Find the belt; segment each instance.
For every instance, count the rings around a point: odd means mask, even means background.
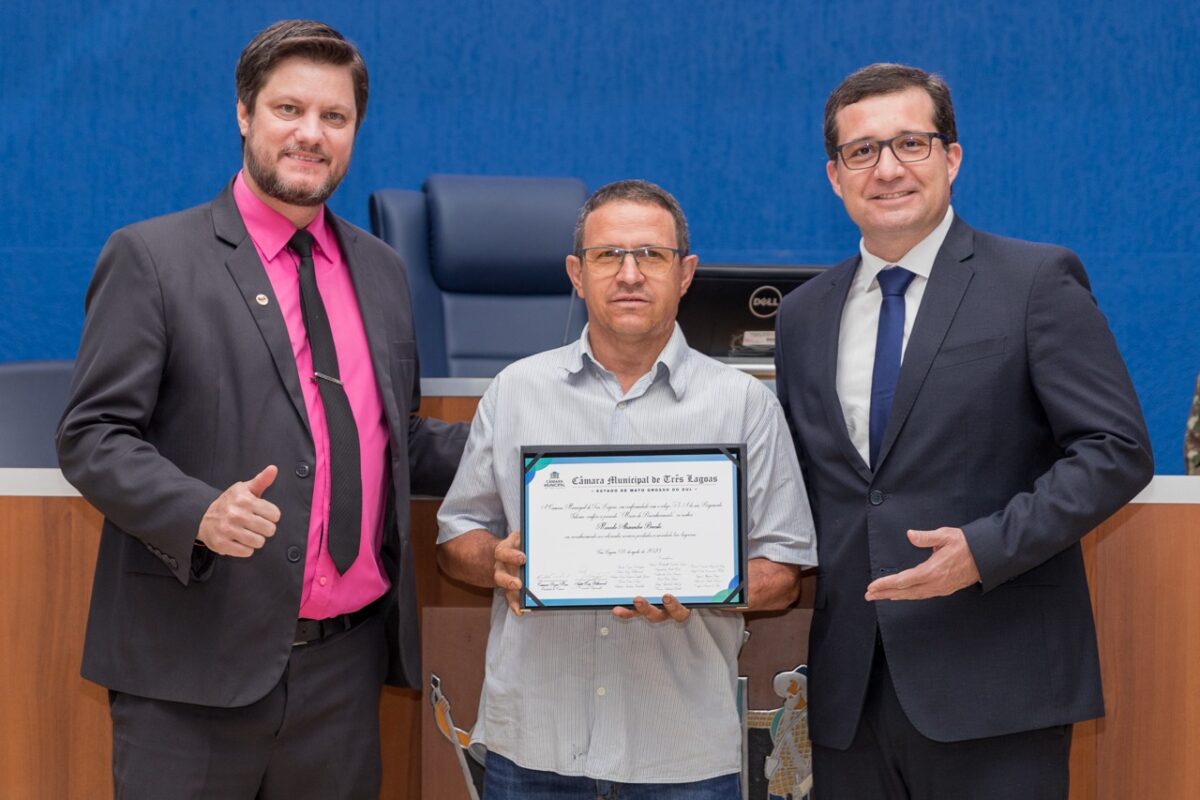
[[[375,613],[380,601],[376,601],[354,612],[320,620],[302,618],[298,619],[294,637],[293,646],[307,645],[324,639],[334,634],[348,631],[367,619]]]

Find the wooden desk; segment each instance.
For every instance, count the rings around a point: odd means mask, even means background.
[[[1137,499],[1085,539],[1084,549],[1097,619],[1108,717],[1076,726],[1072,758],[1072,800],[1200,797],[1200,691],[1200,523],[1200,478],[1158,477]],[[110,796],[110,726],[105,691],[78,676],[101,516],[73,492],[56,470],[0,470],[0,539],[5,545],[0,571],[0,795],[5,798],[100,798]],[[385,798],[422,798],[422,750],[431,773],[448,744],[421,735],[425,704],[418,692],[387,689],[382,700]],[[418,593],[423,614],[431,609],[480,609],[490,603],[489,593],[449,581],[436,570],[434,541],[437,500],[416,500],[412,510]],[[782,630],[800,631],[788,652],[773,653],[770,667],[802,656],[808,611],[801,609],[749,623],[763,632],[758,641],[767,642]],[[443,397],[428,397],[421,412],[447,419],[470,419],[480,387],[469,383],[464,390],[449,386]],[[476,697],[446,676],[460,723],[473,721]],[[769,675],[751,673],[751,707],[770,706]],[[800,606],[811,606],[813,586],[807,582]],[[426,668],[442,657],[435,644],[428,652]]]

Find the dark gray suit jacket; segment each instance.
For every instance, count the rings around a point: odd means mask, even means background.
[[[841,750],[850,745],[862,707],[878,628],[900,703],[917,729],[936,741],[958,741],[1069,723],[1104,714],[1096,640],[1079,539],[1133,497],[1152,477],[1152,456],[1140,407],[1112,334],[1095,303],[1080,259],[1063,248],[989,236],[956,218],[936,259],[903,360],[891,415],[874,474],[851,443],[835,386],[839,328],[844,301],[860,258],[845,261],[786,296],[777,319],[777,389],[797,443],[816,522],[820,565],[810,646],[810,727],[814,742]],[[915,566],[931,554],[908,543],[906,529],[963,528],[983,581],[943,599],[867,603],[863,595],[870,580]]]
[[[274,292],[228,188],[210,204],[126,227],[113,234],[101,254],[86,299],[87,314],[68,405],[58,433],[59,460],[66,478],[105,516],[86,637],[82,675],[109,688],[148,697],[221,707],[244,706],[264,696],[277,682],[288,660],[301,596],[315,455],[291,344]],[[390,658],[388,682],[406,687],[420,685],[419,648],[409,514],[410,491],[439,495],[448,487],[465,441],[465,427],[418,419],[419,377],[407,280],[400,259],[385,243],[327,212],[352,274],[390,433],[390,496],[382,555],[392,586],[384,601]],[[219,557],[193,545],[203,512],[224,489],[270,465],[279,465],[279,477],[264,495],[283,512],[275,537],[249,559]]]

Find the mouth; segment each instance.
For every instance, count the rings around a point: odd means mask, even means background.
[[[296,149],[284,150],[282,156],[283,158],[303,164],[313,165],[317,165],[325,163],[326,159],[322,154]]]
[[[877,201],[890,201],[903,199],[916,193],[915,191],[908,190],[877,194],[870,199]]]
[[[612,303],[619,306],[632,307],[643,305],[649,303],[648,299],[640,296],[635,296],[623,295],[613,298]]]

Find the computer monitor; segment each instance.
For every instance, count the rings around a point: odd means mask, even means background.
[[[691,347],[717,359],[748,369],[773,368],[775,317],[782,299],[790,291],[825,270],[822,266],[700,264],[687,294],[680,301],[678,321]]]

